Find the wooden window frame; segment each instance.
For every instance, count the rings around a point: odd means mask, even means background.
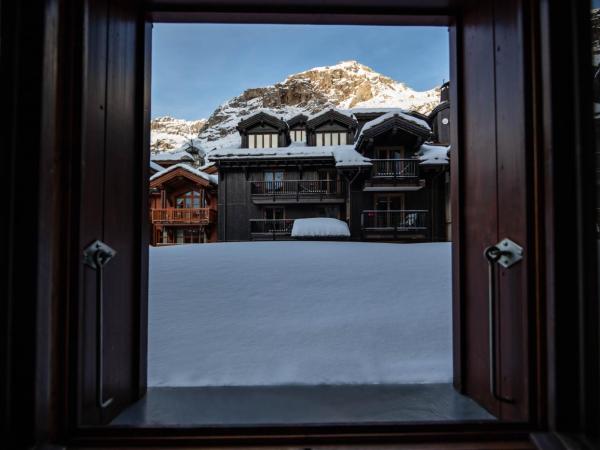
[[[245,427],[241,429],[233,427],[183,429],[170,427],[147,428],[129,427],[127,432],[140,438],[160,432],[161,438],[155,441],[167,443],[174,438],[184,436],[196,444],[227,443],[233,445],[241,440],[245,443],[252,442],[263,444],[278,443],[304,443],[313,441],[322,443],[346,441],[353,442],[360,442],[359,435],[366,435],[369,440],[380,443],[391,440],[405,441],[420,440],[434,437],[438,439],[452,439],[456,436],[487,440],[497,437],[511,441],[527,439],[532,423],[518,422],[503,422],[471,423],[458,421],[454,423],[436,423],[418,424],[404,423],[380,425],[368,424],[319,425],[293,425],[266,427]],[[456,55],[457,51],[455,38],[458,31],[456,27],[460,22],[453,15],[407,15],[400,9],[391,8],[397,14],[374,15],[365,10],[356,15],[349,16],[337,8],[329,15],[322,15],[318,23],[327,24],[341,23],[403,25],[446,25],[452,30],[450,40],[451,54]],[[191,22],[213,22],[217,16],[219,22],[237,22],[262,23],[264,18],[270,17],[268,13],[250,14],[237,14],[230,12],[214,16],[212,11],[197,11],[191,12],[180,12],[170,15],[163,11],[150,14],[150,18],[159,19],[167,17],[169,22],[175,18],[186,18]],[[117,430],[108,426],[87,427],[81,440],[76,441],[83,443],[93,435],[92,441],[98,438],[123,435],[123,429]],[[275,13],[279,23],[302,23],[304,18],[310,24],[316,20],[312,14],[299,14]],[[453,122],[456,128],[460,122],[457,118]],[[456,95],[457,89],[455,84],[452,91]],[[456,74],[456,67],[452,67],[451,72]],[[330,135],[337,132],[320,132]],[[367,0],[363,5],[369,5]],[[149,73],[145,79],[150,79]],[[298,438],[298,433],[304,437]]]
[[[377,210],[376,206],[379,200],[379,199],[384,198],[390,199],[392,197],[396,197],[401,199],[402,208],[401,206],[400,210],[403,210],[407,208],[405,208],[406,198],[406,194],[404,193],[378,193],[373,196],[373,203],[374,201],[373,208],[375,210]],[[387,211],[392,210],[388,207],[391,202],[392,201],[387,201],[388,205]]]
[[[347,145],[342,143],[342,136],[347,136],[347,132],[339,131],[319,131],[315,133],[316,146],[320,146],[319,143],[319,136],[321,139],[321,146],[332,146]],[[326,145],[326,139],[329,139],[330,143]]]
[[[202,208],[206,207],[206,202],[204,194],[204,189],[200,190],[191,190],[186,192],[182,194],[177,195],[174,199],[174,207],[177,208],[177,203],[178,199],[183,199],[183,204],[182,208]],[[194,206],[194,199],[198,199],[198,206]],[[185,206],[189,198],[191,206]]]
[[[267,211],[272,211],[279,210],[283,213],[281,219],[270,219],[273,220],[286,220],[286,213],[285,215],[286,210],[284,206],[266,206],[268,207],[264,207],[263,213],[263,217],[265,220],[269,220],[267,216]]]
[[[7,142],[9,202],[17,197],[15,187],[22,187],[39,200],[39,208],[12,203],[8,241],[19,233],[40,238],[22,242],[18,250],[6,249],[9,270],[1,285],[9,300],[0,305],[6,324],[0,339],[3,349],[18,349],[20,359],[7,352],[1,372],[2,392],[0,411],[6,440],[30,447],[47,443],[63,447],[196,446],[333,446],[337,449],[392,445],[397,448],[493,448],[523,445],[531,439],[538,448],[564,448],[554,436],[535,433],[545,431],[580,433],[600,428],[594,395],[585,395],[594,378],[598,344],[585,313],[588,298],[597,299],[596,255],[584,246],[594,237],[595,179],[593,160],[583,149],[593,141],[590,124],[583,118],[591,111],[589,72],[589,30],[585,29],[587,11],[571,2],[546,1],[530,3],[531,34],[539,33],[525,53],[533,57],[526,67],[532,78],[533,109],[528,129],[533,135],[534,208],[531,232],[536,242],[532,305],[540,329],[532,365],[545,370],[536,372],[535,413],[529,423],[356,425],[237,428],[117,428],[81,425],[77,419],[78,392],[72,385],[77,373],[73,355],[77,343],[68,339],[73,318],[69,309],[78,300],[72,289],[81,255],[64,243],[64,233],[76,234],[80,211],[77,205],[80,110],[78,64],[76,39],[81,23],[69,15],[66,37],[61,33],[59,2],[30,3],[2,2],[2,18],[12,19],[12,12],[27,24],[3,21],[3,44],[2,63],[20,54],[10,71],[2,71],[3,86],[16,87],[22,102],[7,94],[11,110],[25,113],[12,115],[2,129],[31,134],[33,144],[28,154],[12,142]],[[150,21],[290,23],[333,23],[450,25],[454,39],[463,32],[461,7],[438,1],[330,1],[276,2],[206,1],[172,2],[157,0],[134,6]],[[140,192],[147,192],[148,158],[140,152],[142,176],[138,179]],[[144,92],[138,125],[149,122],[149,91]],[[452,97],[461,93],[461,78],[453,68]],[[460,192],[457,167],[453,165],[452,188]],[[149,22],[139,33],[149,42],[151,34]],[[460,114],[452,112],[451,126],[455,134]],[[140,275],[140,296],[148,286],[144,273]],[[149,61],[149,46],[135,56]],[[19,280],[19,302],[10,287]],[[21,75],[33,83],[16,83],[14,77]],[[148,207],[140,201],[141,218]],[[20,393],[17,402],[9,396],[11,392]],[[25,186],[9,180],[28,180]],[[146,386],[140,377],[140,396]],[[461,219],[453,210],[454,224]],[[576,243],[565,236],[579,236]],[[138,86],[143,84],[144,76],[138,77]],[[149,145],[147,133],[142,146]],[[53,170],[37,170],[39,165]]]
[[[248,133],[248,147],[254,149],[278,148],[278,133]],[[259,136],[261,137],[262,147],[257,147],[258,137]],[[268,142],[268,146],[267,144],[266,140]]]

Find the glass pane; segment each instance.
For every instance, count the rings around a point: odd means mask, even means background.
[[[204,398],[181,408],[193,418],[205,414],[195,425],[245,425],[249,423],[318,423],[325,415],[330,422],[393,422],[407,406],[400,393],[433,386],[449,395],[445,415],[419,404],[419,420],[450,420],[466,399],[452,391],[451,246],[449,242],[449,164],[443,156],[436,165],[414,165],[414,176],[400,179],[400,164],[379,165],[367,161],[406,144],[411,154],[419,150],[423,135],[437,144],[434,129],[384,131],[358,146],[343,128],[334,129],[328,118],[319,124],[313,119],[336,108],[354,130],[396,108],[413,109],[429,116],[440,102],[444,79],[448,79],[448,30],[434,27],[226,24],[153,24],[153,44],[160,48],[177,37],[183,44],[153,56],[153,79],[182,75],[153,89],[153,153],[160,153],[168,135],[173,141],[172,153],[189,133],[215,165],[202,168],[204,182],[215,182],[208,192],[210,214],[175,211],[177,223],[169,223],[171,244],[189,244],[173,248],[152,247],[150,255],[148,392],[184,391],[189,387]],[[175,192],[189,191],[192,208],[205,203],[200,186],[183,185],[189,181],[181,179],[165,182],[164,196],[171,202]],[[305,129],[289,130],[289,120],[303,113],[314,127],[309,146]],[[240,50],[257,48],[261,55],[289,55],[292,48],[294,58],[240,57]],[[211,42],[202,51],[202,64],[211,70],[196,70],[200,42]],[[366,66],[367,61],[344,60],[366,56],[381,74]],[[359,86],[378,94],[368,100]],[[317,149],[323,146],[349,145],[347,149]],[[179,87],[193,85],[181,99]],[[407,45],[406,34],[415,33],[410,42],[420,45]],[[245,150],[281,146],[273,151]],[[385,52],[372,51],[384,42]],[[419,213],[403,211],[408,204]],[[405,192],[404,197],[385,193]],[[476,413],[467,419],[482,419]],[[177,85],[178,89],[158,88]]]

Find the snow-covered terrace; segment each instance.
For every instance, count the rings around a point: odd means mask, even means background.
[[[250,386],[306,384],[448,383],[452,378],[451,290],[450,243],[409,244],[383,244],[347,242],[247,242],[173,246],[150,249],[149,324],[149,386]]]

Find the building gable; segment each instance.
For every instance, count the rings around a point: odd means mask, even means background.
[[[356,120],[350,116],[342,113],[334,109],[331,109],[310,118],[307,122],[308,129],[312,131],[329,125],[338,124],[345,129],[355,130],[357,126]]]
[[[239,122],[237,126],[237,130],[241,133],[247,133],[251,129],[258,127],[263,127],[267,126],[274,130],[281,131],[286,131],[288,127],[286,122],[276,117],[262,111],[258,113],[253,115],[246,119]]]
[[[215,183],[211,179],[214,175],[203,174],[203,173],[184,164],[179,164],[161,172],[157,173],[150,178],[150,188],[154,188],[170,184],[176,180],[186,179],[193,183],[205,188],[211,188]]]
[[[368,145],[374,138],[390,131],[394,132],[399,130],[413,135],[419,139],[421,143],[431,137],[432,133],[429,124],[424,120],[413,116],[406,113],[390,112],[364,125],[356,141],[356,149],[363,154]]]

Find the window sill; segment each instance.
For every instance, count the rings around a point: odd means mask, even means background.
[[[150,388],[144,398],[127,409],[112,422],[110,426],[149,427],[195,427],[282,426],[316,424],[331,425],[366,424],[373,423],[382,424],[448,422],[469,422],[496,421],[496,419],[472,400],[456,392],[450,384],[421,384],[417,385],[383,385],[303,386],[299,385],[246,387],[162,387]]]

